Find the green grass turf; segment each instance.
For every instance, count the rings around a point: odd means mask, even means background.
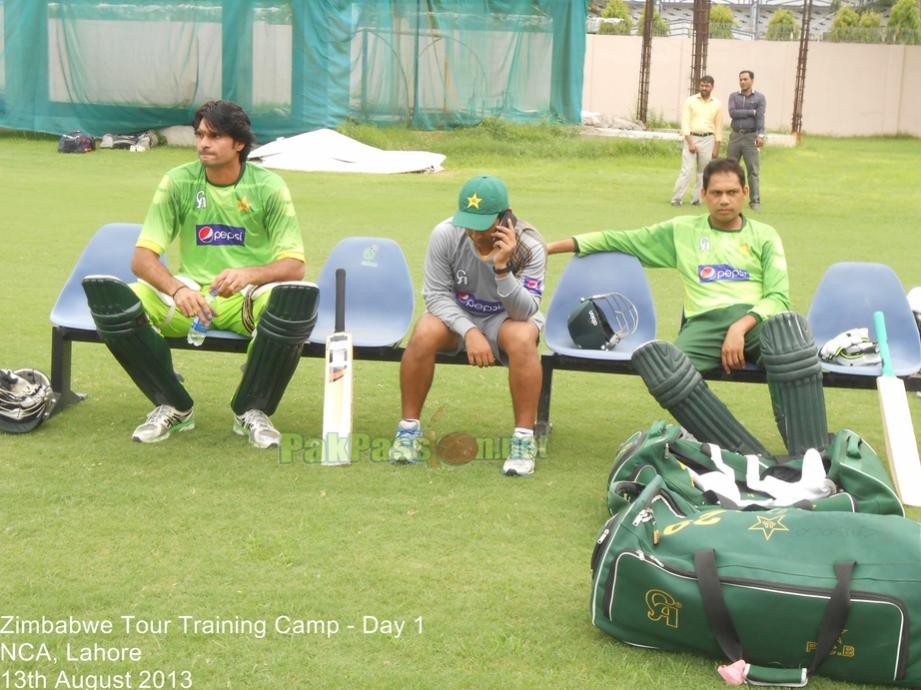
[[[396,468],[361,453],[351,468],[329,469],[303,463],[286,464],[232,435],[229,402],[239,378],[240,356],[176,351],[175,360],[197,402],[197,430],[151,447],[130,443],[130,432],[151,408],[102,346],[75,344],[73,386],[90,397],[26,436],[0,435],[0,615],[115,620],[115,635],[11,635],[0,642],[46,642],[58,662],[3,662],[0,669],[40,670],[52,685],[58,672],[133,673],[136,688],[141,669],[191,670],[195,688],[398,687],[719,687],[714,660],[629,648],[590,626],[588,559],[596,532],[605,519],[605,482],[614,450],[624,438],[664,415],[636,377],[559,372],[555,376],[549,454],[531,479],[504,479],[498,461]],[[678,146],[580,139],[561,127],[518,128],[492,123],[471,131],[431,133],[346,128],[371,144],[445,152],[447,170],[436,175],[283,174],[291,188],[307,246],[309,278],[314,278],[336,240],[356,233],[392,237],[401,243],[418,287],[428,232],[452,211],[461,183],[480,171],[497,174],[509,184],[513,208],[552,239],[603,227],[628,228],[665,219],[674,212],[667,203],[679,165]],[[140,154],[118,151],[61,156],[53,139],[0,136],[4,295],[0,366],[50,368],[50,309],[80,250],[97,227],[112,220],[140,222],[162,172],[193,157],[192,151],[162,147]],[[921,284],[917,247],[921,199],[916,177],[921,141],[906,139],[809,139],[798,149],[764,151],[761,219],[777,227],[786,245],[795,307],[804,312],[824,269],[835,260],[873,260],[891,264],[907,287]],[[492,438],[510,432],[511,412],[504,371],[440,368],[423,419],[438,438],[454,430]],[[398,366],[359,361],[356,376],[355,428],[384,443],[399,415]],[[182,634],[179,615],[273,621],[277,616],[339,622],[339,634],[280,635]],[[321,360],[303,360],[274,419],[280,429],[315,438],[321,427]],[[875,391],[829,390],[830,427],[857,429],[878,449],[884,448]],[[717,384],[717,393],[771,449],[781,450],[764,385]],[[675,336],[680,310],[680,285],[673,272],[651,272],[662,338]],[[66,643],[139,646],[143,658],[137,663],[66,662]],[[121,615],[173,621],[166,635],[124,634]],[[401,639],[361,631],[364,616],[404,620]],[[547,280],[550,295],[567,259],[553,257]],[[830,680],[814,679],[814,688],[836,687]],[[911,400],[917,426],[921,401]]]

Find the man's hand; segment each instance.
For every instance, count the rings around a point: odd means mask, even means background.
[[[688,149],[690,153],[697,153],[698,149],[696,143],[692,141],[688,141]]]
[[[757,324],[757,319],[752,314],[747,314],[731,325],[727,331],[721,350],[721,358],[724,372],[728,374],[734,369],[744,368],[745,363],[745,357],[744,353],[746,333]]]
[[[764,137],[759,135],[760,136],[756,136],[755,142],[756,146],[760,148],[764,145],[765,139]]]
[[[176,291],[173,298],[177,308],[183,315],[189,318],[193,318],[197,314],[201,320],[208,323],[214,318],[215,313],[208,304],[206,298],[200,293],[186,286],[184,286]]]
[[[495,364],[495,359],[489,343],[485,336],[478,328],[475,327],[468,330],[464,337],[466,350],[469,364],[481,367],[487,367]]]
[[[497,225],[492,237],[494,243],[493,260],[495,268],[502,269],[506,268],[517,246],[517,236],[510,220],[506,220],[506,225]]]
[[[220,297],[229,297],[243,289],[248,284],[255,282],[251,275],[251,270],[248,268],[228,268],[219,273],[212,282],[211,287]]]
[[[712,158],[717,158],[719,157],[720,147],[720,143],[716,142],[713,147],[712,156]]]

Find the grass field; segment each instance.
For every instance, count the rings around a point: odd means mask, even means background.
[[[589,559],[596,532],[605,519],[605,482],[614,450],[624,438],[664,415],[637,378],[563,372],[555,374],[550,449],[531,479],[503,479],[499,461],[395,468],[361,453],[347,470],[278,462],[277,454],[253,449],[232,434],[229,401],[239,380],[240,356],[180,351],[173,356],[197,404],[197,430],[150,447],[130,442],[130,432],[151,408],[104,347],[74,345],[74,387],[90,397],[26,436],[0,435],[0,616],[114,621],[112,633],[0,635],[0,643],[45,642],[55,660],[0,661],[0,670],[44,673],[51,688],[62,671],[91,678],[130,672],[137,688],[144,669],[191,673],[193,688],[420,687],[718,688],[715,660],[629,648],[591,627],[588,613]],[[314,278],[336,240],[356,233],[396,238],[404,249],[418,287],[429,228],[451,213],[462,182],[481,171],[497,174],[508,183],[513,209],[552,240],[590,229],[635,227],[672,216],[668,200],[679,165],[678,147],[578,139],[565,130],[512,128],[493,124],[473,131],[429,134],[349,128],[350,133],[378,145],[446,152],[446,171],[436,175],[376,176],[286,173],[308,249],[308,278]],[[157,148],[141,155],[116,150],[62,157],[51,139],[0,136],[0,179],[4,211],[0,366],[50,368],[50,309],[78,254],[97,227],[111,221],[140,222],[162,172],[194,157],[189,149]],[[824,269],[835,260],[872,260],[890,264],[908,287],[921,284],[918,244],[920,141],[909,139],[808,139],[801,148],[764,151],[761,219],[777,227],[786,245],[795,308],[804,312]],[[439,437],[456,430],[493,438],[510,432],[512,420],[504,370],[439,369],[422,421]],[[358,362],[354,427],[374,439],[389,439],[399,415],[398,369],[394,364]],[[274,419],[280,430],[316,437],[321,429],[322,360],[303,360]],[[830,428],[855,428],[878,449],[884,448],[875,391],[827,391]],[[718,394],[770,449],[781,451],[765,385],[716,384]],[[672,272],[650,272],[663,339],[676,335],[680,310],[680,284]],[[139,661],[67,661],[66,644],[140,648]],[[268,621],[266,634],[182,629],[190,620]],[[312,622],[306,634],[283,634],[272,627],[278,617]],[[159,622],[161,633],[124,630],[127,616]],[[567,259],[553,257],[547,280],[550,295]],[[371,619],[405,622],[401,633],[378,626]],[[817,677],[813,688],[838,686]],[[918,429],[920,400],[911,400]]]

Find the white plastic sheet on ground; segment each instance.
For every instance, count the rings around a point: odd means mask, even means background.
[[[446,155],[421,151],[386,151],[361,143],[330,129],[322,129],[277,140],[253,150],[248,158],[269,168],[288,170],[369,173],[379,173],[383,174],[417,172],[439,172]]]

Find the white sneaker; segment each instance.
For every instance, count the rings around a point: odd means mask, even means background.
[[[253,409],[245,412],[241,416],[234,415],[234,421],[233,430],[235,434],[247,436],[251,444],[258,448],[279,447],[281,439],[281,435],[264,412],[260,410]]]
[[[179,432],[193,430],[195,426],[192,407],[184,413],[169,405],[159,405],[147,417],[144,423],[138,426],[133,433],[132,440],[137,442],[152,443],[168,439],[173,431]]]
[[[391,464],[417,464],[419,461],[420,450],[423,437],[420,425],[417,422],[415,425],[407,427],[402,419],[398,426],[389,451],[389,456]]]
[[[509,454],[502,468],[502,474],[509,476],[527,476],[533,474],[535,466],[535,460],[537,452],[536,442],[533,436],[521,436],[513,435],[510,440],[510,447]]]

